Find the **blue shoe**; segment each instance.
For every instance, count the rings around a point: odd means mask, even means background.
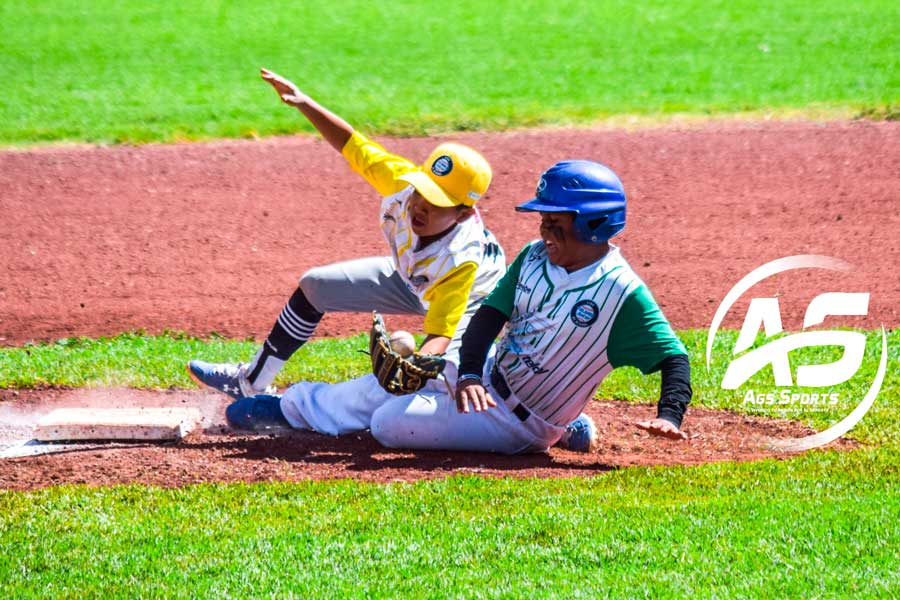
[[[230,396],[236,400],[259,393],[254,391],[243,373],[244,365],[225,363],[219,364],[196,360],[191,360],[188,364],[188,371],[190,375],[198,384],[207,386]]]
[[[226,408],[226,419],[233,428],[238,429],[256,431],[277,428],[290,428],[289,424],[280,408],[281,396],[277,395],[262,394],[256,396],[248,397],[235,401]]]
[[[596,427],[592,419],[583,413],[567,426],[565,432],[556,445],[567,450],[586,453],[591,452],[595,449],[598,443],[598,436]]]

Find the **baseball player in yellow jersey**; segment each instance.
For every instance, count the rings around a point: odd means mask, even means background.
[[[281,367],[311,336],[323,314],[329,311],[376,311],[389,314],[423,314],[426,337],[418,353],[454,355],[466,323],[505,271],[505,259],[499,243],[485,227],[475,206],[488,188],[492,175],[489,164],[478,152],[463,145],[450,142],[437,146],[422,166],[391,153],[356,130],[345,121],[310,98],[288,80],[263,68],[261,77],[275,89],[283,102],[298,109],[333,147],[347,160],[351,169],[362,176],[383,198],[379,213],[381,228],[392,255],[358,259],[312,269],[302,276],[299,286],[282,310],[266,340],[249,363],[217,364],[192,359],[187,367],[194,380],[239,399],[267,391]],[[455,376],[455,365],[450,364],[444,373],[451,381]]]
[[[582,412],[604,378],[616,367],[631,365],[646,373],[662,371],[662,385],[656,418],[634,424],[654,435],[678,439],[687,437],[679,428],[692,394],[687,354],[647,288],[609,239],[624,228],[626,198],[620,180],[608,167],[589,161],[563,161],[548,169],[540,179],[535,197],[516,209],[541,213],[541,238],[525,246],[487,299],[482,302],[462,337],[455,396],[433,380],[418,393],[394,398],[375,385],[361,386],[359,380],[333,385],[301,382],[287,389],[283,397],[259,396],[234,402],[225,413],[233,426],[251,429],[288,423],[293,427],[337,434],[368,429],[385,446],[397,448],[482,451],[512,454],[544,451],[557,443],[571,449],[589,450],[597,431]],[[266,408],[276,403],[281,410],[277,414]],[[499,342],[493,342],[505,327]]]

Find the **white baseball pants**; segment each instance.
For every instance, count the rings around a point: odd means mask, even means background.
[[[507,454],[543,452],[557,442],[564,432],[564,427],[554,426],[532,413],[524,420],[512,410],[519,404],[514,394],[504,401],[487,382],[487,388],[499,405],[484,412],[458,413],[455,401],[443,381],[432,381],[418,393],[399,397],[389,394],[380,387],[372,374],[337,384],[300,382],[287,389],[281,400],[281,408],[289,423],[294,427],[336,436],[369,429],[378,442],[387,447],[396,448],[489,452]]]

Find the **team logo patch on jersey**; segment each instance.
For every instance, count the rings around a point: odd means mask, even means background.
[[[435,160],[432,165],[431,170],[436,176],[444,176],[450,173],[453,167],[453,161],[448,155],[442,155]]]
[[[581,327],[588,327],[597,321],[599,314],[599,308],[595,302],[591,300],[582,300],[574,305],[570,313],[570,318],[575,325]]]

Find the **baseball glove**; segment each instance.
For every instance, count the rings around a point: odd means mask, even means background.
[[[429,380],[437,378],[443,370],[447,362],[440,356],[414,353],[405,359],[391,349],[389,339],[382,316],[377,312],[373,312],[373,324],[370,332],[369,349],[373,372],[382,388],[392,394],[400,396],[416,392],[423,388]]]

